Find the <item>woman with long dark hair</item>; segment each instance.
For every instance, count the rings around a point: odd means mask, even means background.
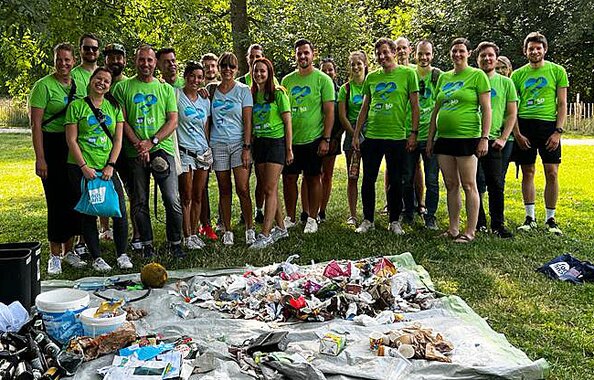
[[[114,242],[116,247],[117,263],[120,269],[130,269],[134,266],[126,253],[128,228],[126,214],[126,205],[124,193],[121,181],[115,169],[116,162],[121,150],[124,118],[121,107],[109,91],[112,83],[112,71],[105,67],[99,67],[91,75],[88,90],[88,96],[83,99],[78,99],[69,105],[65,120],[66,139],[69,148],[68,161],[68,172],[72,188],[80,199],[81,193],[81,181],[83,177],[89,181],[100,175],[103,180],[112,182],[118,195],[121,217],[113,217]],[[100,257],[100,250],[96,216],[81,214],[82,224],[82,230],[89,252],[93,259],[93,269],[105,273],[113,268]]]

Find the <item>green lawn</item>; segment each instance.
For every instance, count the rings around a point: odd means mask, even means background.
[[[594,379],[594,309],[590,306],[594,295],[593,285],[577,286],[551,281],[533,271],[537,266],[562,253],[569,252],[583,259],[594,260],[594,225],[591,221],[594,213],[594,147],[572,146],[565,148],[560,174],[561,192],[558,208],[558,219],[565,235],[558,238],[541,232],[505,241],[482,235],[472,245],[456,245],[419,228],[402,237],[396,237],[386,232],[387,218],[381,215],[376,219],[378,230],[363,236],[356,235],[344,223],[347,216],[344,164],[344,158],[338,159],[334,191],[328,212],[329,221],[323,224],[317,235],[305,235],[296,229],[291,230],[291,237],[266,250],[255,252],[243,247],[243,230],[237,229],[235,247],[223,248],[221,243],[209,244],[204,251],[193,253],[185,261],[175,262],[166,258],[160,259],[168,267],[224,267],[250,265],[263,265],[282,260],[290,254],[301,254],[300,262],[323,261],[334,258],[349,259],[411,251],[417,262],[428,270],[440,291],[459,295],[497,331],[505,334],[511,343],[525,351],[533,360],[543,357],[552,365],[552,379]],[[29,136],[4,134],[0,142],[0,242],[25,241],[42,241],[46,258],[47,250],[44,199],[40,181],[34,174],[34,158]],[[507,179],[507,218],[512,229],[524,220],[519,180],[514,179],[515,170],[512,166]],[[542,201],[543,178],[539,167],[537,215],[540,225],[544,216]],[[64,278],[72,279],[93,274],[91,270],[75,272],[65,267]],[[106,243],[106,260],[115,266],[113,247]],[[157,241],[164,242],[164,225],[156,221]],[[441,203],[438,218],[442,223],[446,221],[445,204]],[[211,204],[215,204],[216,184],[211,179]],[[383,194],[378,191],[378,207],[383,206]],[[237,203],[235,198],[234,221],[238,216]],[[141,259],[133,257],[134,262],[139,263]]]

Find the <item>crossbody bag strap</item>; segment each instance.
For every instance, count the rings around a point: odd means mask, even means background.
[[[99,111],[94,105],[88,96],[87,95],[84,99],[87,104],[91,109],[95,117],[99,123],[107,137],[113,142],[113,137],[107,126],[106,126],[104,117],[100,117]],[[106,101],[108,100],[103,100]]]
[[[77,90],[76,85],[74,79],[71,79],[71,85],[69,93],[68,93],[66,106],[57,113],[42,122],[42,126],[45,126],[50,123],[62,116],[66,113],[68,106],[74,99]]]

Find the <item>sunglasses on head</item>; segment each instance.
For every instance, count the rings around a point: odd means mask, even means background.
[[[97,52],[99,48],[98,46],[92,46],[84,45],[83,48],[83,50],[87,52],[91,51],[93,52]]]
[[[225,63],[223,63],[220,65],[221,69],[225,69],[229,68],[229,69],[233,70],[237,68],[237,65]]]

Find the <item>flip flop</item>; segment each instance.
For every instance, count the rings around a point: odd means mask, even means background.
[[[438,235],[439,238],[448,238],[453,240],[458,238],[460,235],[461,234],[455,235],[454,235],[448,230],[446,230],[446,231]]]
[[[463,244],[470,243],[475,239],[470,237],[469,236],[464,234],[460,234],[453,242]]]

